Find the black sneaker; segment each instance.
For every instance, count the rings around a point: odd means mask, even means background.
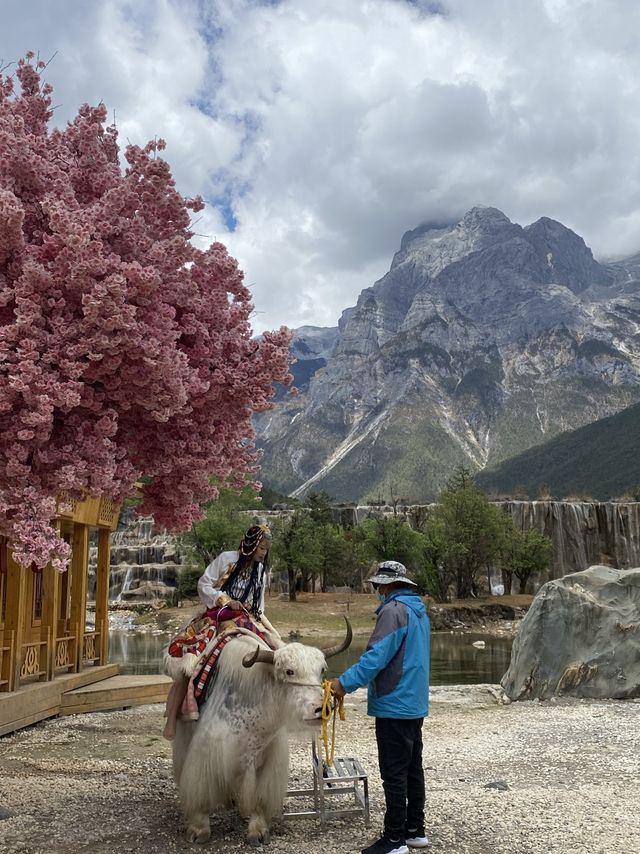
[[[362,849],[361,854],[409,854],[409,849],[402,838],[394,840],[384,835],[381,838],[366,848]]]
[[[425,828],[422,826],[416,829],[411,829],[407,828],[406,833],[406,845],[411,848],[424,848],[429,845],[429,841],[425,833]]]

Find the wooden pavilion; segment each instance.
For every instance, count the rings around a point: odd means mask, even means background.
[[[0,735],[54,715],[99,708],[112,708],[125,705],[123,686],[111,686],[98,702],[87,693],[88,686],[114,678],[127,681],[127,677],[118,677],[118,664],[108,665],[108,606],[110,559],[110,534],[117,526],[120,506],[111,499],[102,497],[78,501],[65,499],[55,521],[61,535],[70,545],[72,553],[69,569],[62,574],[50,566],[38,571],[26,570],[14,561],[9,542],[0,537]],[[97,536],[97,561],[95,595],[95,625],[89,631],[86,622],[89,554],[89,543],[92,530]],[[125,703],[152,702],[166,696],[166,685],[155,680],[155,695],[145,687],[143,678],[142,698]]]

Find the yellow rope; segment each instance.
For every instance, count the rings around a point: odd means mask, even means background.
[[[322,738],[324,746],[327,765],[332,768],[335,748],[336,717],[339,713],[340,720],[344,721],[346,717],[344,709],[344,698],[336,698],[333,694],[331,688],[331,682],[328,680],[323,680],[322,728]],[[332,718],[332,731],[331,746],[329,750],[328,722],[330,718]]]

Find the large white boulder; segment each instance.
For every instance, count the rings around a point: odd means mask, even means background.
[[[593,566],[585,570],[551,581],[541,587],[515,638],[509,668],[501,683],[505,694],[510,700],[544,699],[557,695],[591,698],[627,698],[640,697],[640,568],[619,570],[604,566]]]

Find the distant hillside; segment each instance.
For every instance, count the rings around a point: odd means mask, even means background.
[[[506,496],[518,493],[536,498],[543,484],[553,497],[587,496],[602,500],[628,495],[640,485],[640,404],[636,404],[615,415],[598,420],[576,430],[565,433],[509,459],[496,467],[479,473],[476,479],[480,487],[488,492]]]

